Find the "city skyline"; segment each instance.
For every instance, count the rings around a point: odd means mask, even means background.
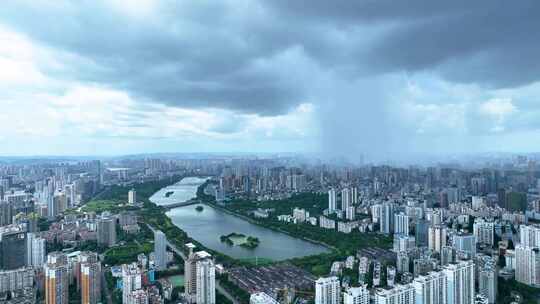
[[[540,144],[532,139],[539,135],[540,105],[537,101],[540,73],[535,56],[540,50],[535,28],[540,27],[537,2],[502,3],[490,1],[439,3],[412,1],[406,5],[387,1],[339,1],[331,5],[326,1],[295,2],[271,1],[188,1],[178,2],[141,0],[131,5],[118,1],[34,3],[8,0],[0,9],[0,87],[1,121],[8,122],[0,131],[1,155],[19,156],[46,155],[118,155],[164,152],[271,152],[314,153],[330,157],[356,158],[361,154],[372,160],[416,160],[425,156],[495,152],[527,153],[540,151]]]

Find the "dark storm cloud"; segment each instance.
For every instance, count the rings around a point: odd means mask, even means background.
[[[71,71],[69,77],[105,84],[128,92],[139,99],[186,107],[214,107],[267,115],[283,114],[307,98],[311,89],[306,77],[290,77],[290,69],[299,74],[306,67],[295,63],[297,58],[279,60],[281,55],[294,48],[300,48],[304,58],[344,79],[403,71],[413,72],[431,70],[452,81],[477,83],[497,87],[512,87],[536,81],[540,76],[540,64],[536,57],[540,50],[540,1],[391,1],[387,0],[343,1],[310,0],[298,1],[275,0],[262,2],[214,1],[163,1],[149,16],[135,17],[124,14],[102,3],[94,1],[45,3],[5,1],[0,9],[0,20],[46,45],[76,54],[87,61]]]

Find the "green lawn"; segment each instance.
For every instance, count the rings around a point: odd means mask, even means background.
[[[122,204],[118,201],[110,200],[95,200],[89,202],[82,207],[82,211],[85,212],[91,212],[100,213],[106,211],[115,212],[113,211],[118,211],[122,209],[119,205]]]

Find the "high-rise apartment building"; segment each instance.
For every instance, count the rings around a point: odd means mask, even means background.
[[[390,289],[386,289],[380,288],[375,290],[374,298],[375,298],[374,304],[415,304],[415,290],[413,284],[402,285],[398,285]]]
[[[127,301],[122,304],[149,304],[149,298],[148,293],[144,290],[140,289],[130,292],[126,300]]]
[[[441,252],[443,246],[446,246],[447,240],[447,228],[441,225],[433,225],[429,227],[428,232],[428,248],[437,252]]]
[[[333,188],[328,191],[328,209],[329,213],[334,213],[337,209],[337,199],[336,190]]]
[[[190,303],[195,303],[199,304],[199,301],[206,301],[200,304],[211,304],[215,303],[215,267],[211,259],[211,255],[205,251],[192,252],[193,246],[187,245],[191,252],[186,260],[184,269],[185,273],[185,293],[187,298]]]
[[[497,282],[498,278],[497,267],[495,264],[489,264],[487,265],[483,265],[478,271],[478,277],[479,293],[483,295],[488,299],[488,303],[492,304],[496,303],[497,297]]]
[[[412,283],[414,287],[415,293],[415,298],[416,304],[447,304],[447,291],[446,287],[447,283],[447,279],[446,275],[442,272],[431,272],[426,275],[420,276],[414,279]]]
[[[84,262],[80,265],[81,279],[81,296],[82,304],[96,304],[101,302],[101,266],[100,262]]]
[[[67,257],[65,254],[58,252],[53,252],[47,256],[47,262],[44,268],[45,278],[45,304],[69,304],[69,271]]]
[[[97,241],[99,245],[108,247],[112,246],[116,244],[116,220],[111,217],[103,217],[97,220]]]
[[[250,304],[278,304],[280,303],[267,294],[263,292],[258,292],[260,293],[255,293],[251,294],[250,299]]]
[[[207,258],[197,261],[196,266],[197,270],[196,283],[197,287],[196,296],[196,304],[216,304],[215,285],[215,266],[213,262],[210,258]]]
[[[351,287],[347,289],[343,292],[343,304],[369,304],[370,302],[370,295],[366,285],[363,285],[359,287]]]
[[[540,287],[540,249],[537,247],[528,247],[520,245],[515,247],[515,258],[516,262],[515,271],[515,277],[516,281],[520,282],[527,285],[536,287]]]
[[[399,234],[408,236],[409,234],[409,216],[402,212],[401,213],[395,214],[394,217],[394,234]]]
[[[460,233],[452,236],[452,245],[454,249],[458,252],[464,253],[466,254],[471,258],[475,256],[476,254],[476,237],[472,234],[464,233]]]
[[[22,227],[15,225],[1,227],[0,232],[0,269],[9,270],[24,267],[27,263],[27,242],[26,231]]]
[[[154,234],[154,248],[155,266],[157,270],[163,270],[167,268],[167,250],[166,252],[167,241],[166,237],[164,233],[158,230]]]
[[[129,303],[134,300],[132,297],[132,292],[142,289],[142,273],[141,271],[136,263],[126,264],[122,265],[122,293],[123,303]]]
[[[387,202],[383,204],[382,204],[381,208],[380,225],[380,232],[387,234],[389,234],[393,232],[394,223],[394,205],[391,203]]]
[[[136,192],[134,189],[131,189],[128,193],[128,204],[133,205],[135,205],[137,203]]]
[[[0,293],[4,294],[8,292],[12,292],[26,289],[27,288],[31,288],[34,286],[34,282],[35,272],[33,268],[29,267],[26,267],[13,270],[4,270],[0,271]]]
[[[46,241],[44,238],[38,237],[33,233],[27,233],[27,265],[37,268],[41,268],[45,264],[46,256]]]
[[[427,247],[428,245],[428,238],[429,240],[428,233],[429,227],[430,225],[428,221],[424,219],[419,219],[416,221],[415,230],[415,234],[416,242],[417,246],[422,247]]]
[[[352,204],[352,202],[351,193],[349,188],[343,188],[341,192],[341,210],[345,212]]]
[[[447,304],[473,304],[475,293],[475,281],[474,264],[471,260],[467,260],[455,264],[451,264],[444,267],[443,271],[446,276],[447,284]]]
[[[315,304],[340,304],[340,283],[338,277],[332,276],[333,277],[319,278],[315,283]]]
[[[476,219],[473,225],[473,233],[476,239],[476,242],[481,244],[494,245],[494,231],[495,223],[493,222],[486,221],[482,219]]]
[[[525,247],[540,247],[540,227],[536,226],[528,225],[527,226],[523,225],[520,228],[520,245],[524,246]]]

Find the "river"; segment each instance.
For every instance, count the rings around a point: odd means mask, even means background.
[[[195,209],[196,205],[171,209],[167,214],[174,224],[207,247],[239,259],[267,258],[275,261],[327,252],[328,248],[286,235],[254,224],[207,205],[201,205],[205,208],[200,212]],[[159,205],[165,205],[185,201],[195,197],[198,186],[204,183],[206,179],[193,177],[183,179],[178,183],[164,188],[153,195],[150,200]],[[261,242],[256,249],[249,249],[237,246],[230,246],[220,241],[220,236],[229,234],[233,232],[240,233],[258,238]],[[166,197],[167,192],[175,192]]]

